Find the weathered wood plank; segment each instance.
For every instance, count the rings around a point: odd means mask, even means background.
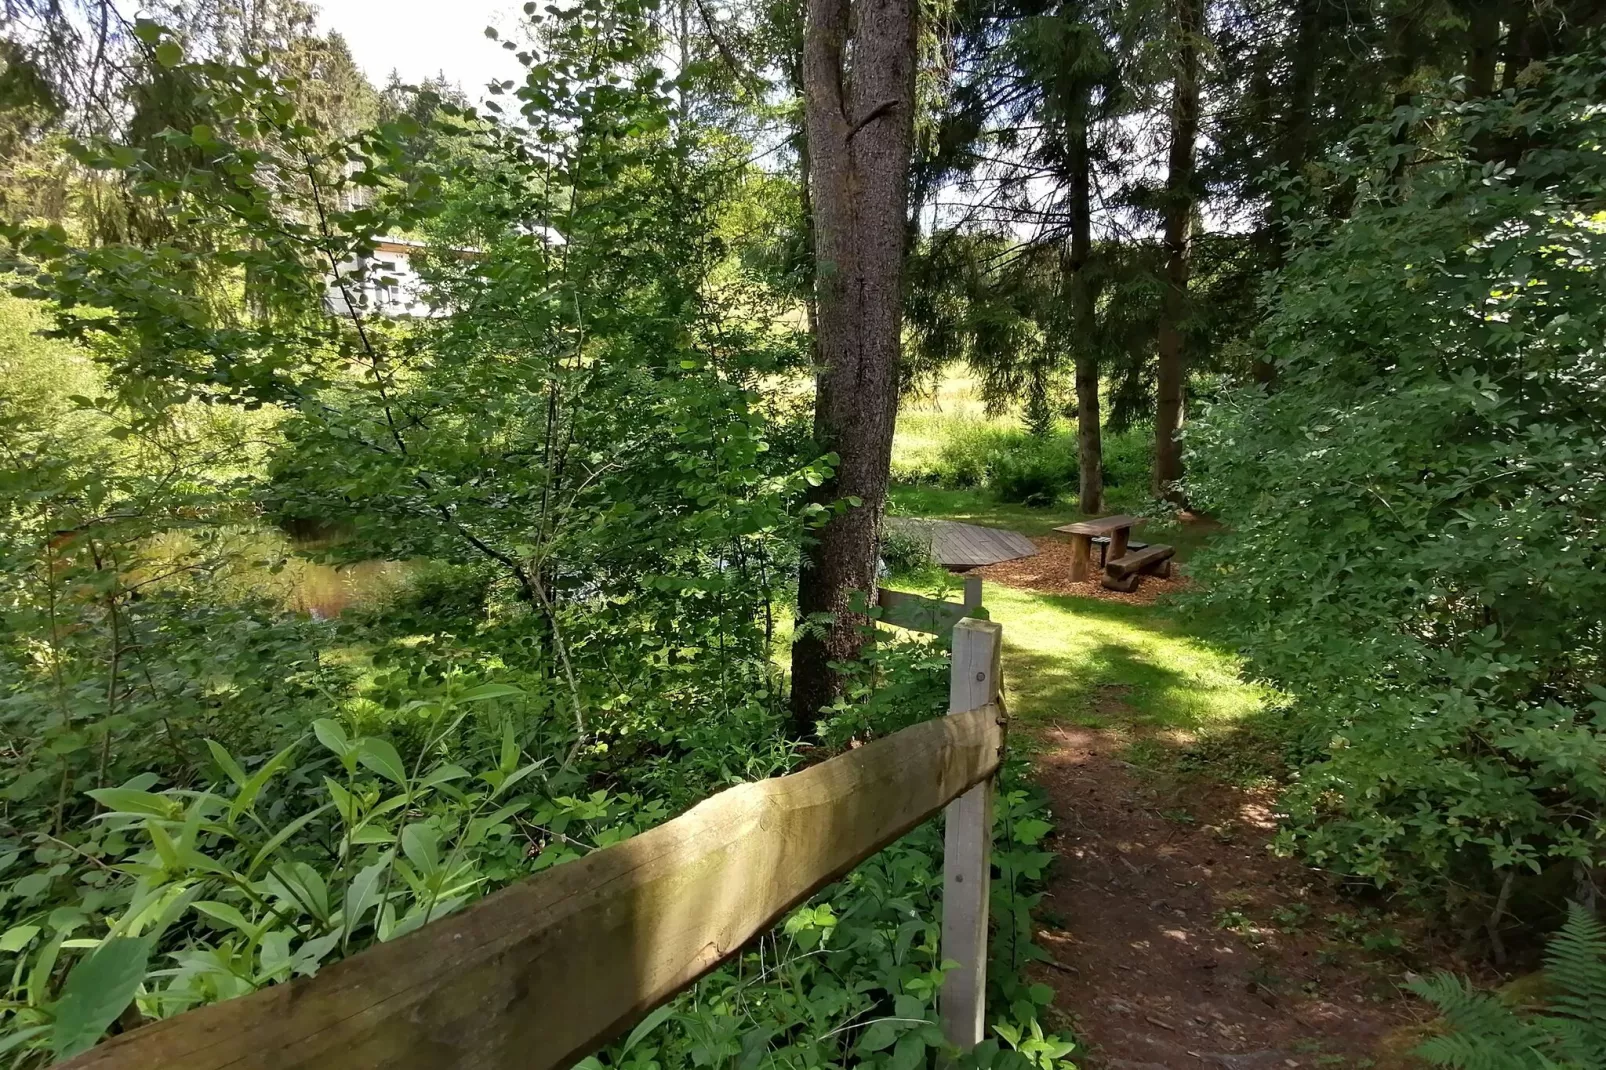
[[[948,806],[945,823],[944,883],[942,957],[959,964],[946,974],[939,998],[939,1010],[946,1038],[964,1052],[976,1046],[985,1036],[985,1003],[993,790],[990,778],[971,789]],[[1001,644],[1001,626],[994,622],[968,619],[959,622],[954,629],[950,690],[950,716],[968,716],[976,708],[992,709],[999,692]]]
[[[881,588],[878,592],[878,603],[882,610],[881,622],[910,630],[940,635],[949,632],[969,611],[967,606],[910,593]]]
[[[489,1070],[565,1068],[599,1047],[773,925],[786,911],[992,774],[999,765],[1004,733],[996,706],[928,721],[794,775],[729,788],[661,827],[508,887],[458,914],[328,967],[316,976],[175,1016],[116,1038],[62,1065],[76,1070]]]
[[[1152,571],[1175,554],[1175,547],[1163,544],[1152,544],[1140,550],[1131,551],[1123,555],[1114,555],[1113,545],[1111,551],[1112,555],[1106,565],[1106,570],[1114,577],[1121,578],[1133,573]]]
[[[955,603],[910,593],[881,588],[877,590],[878,604],[882,610],[881,622],[897,627],[939,635],[947,634],[958,622],[980,608],[982,601],[982,581],[979,576],[965,577],[963,603]]]
[[[1109,535],[1121,529],[1130,529],[1138,522],[1138,518],[1127,515],[1114,515],[1093,520],[1077,522],[1056,527],[1055,531],[1071,534],[1084,535]]]
[[[936,561],[947,568],[969,568],[1032,555],[1038,551],[1030,539],[1020,533],[951,521],[900,517],[891,517],[886,522],[892,529],[910,533],[926,540]]]
[[[1078,582],[1088,579],[1091,553],[1091,536],[1084,533],[1071,533],[1072,540],[1071,579]]]
[[[1141,577],[1136,573],[1123,577],[1118,577],[1106,571],[1101,580],[1101,584],[1104,588],[1125,593],[1130,593],[1136,590]]]

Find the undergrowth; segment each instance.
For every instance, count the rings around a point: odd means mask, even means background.
[[[1541,1009],[1525,1009],[1512,1006],[1498,996],[1476,990],[1465,981],[1445,971],[1410,983],[1410,989],[1439,1008],[1448,1031],[1425,1042],[1416,1053],[1433,1065],[1461,1070],[1601,1070],[1606,1067],[1606,928],[1587,909],[1571,903],[1567,922],[1549,944],[1544,975],[1548,994]]]

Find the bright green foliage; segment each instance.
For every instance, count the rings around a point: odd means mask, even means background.
[[[1445,1019],[1449,1031],[1424,1043],[1416,1052],[1433,1065],[1468,1070],[1601,1070],[1606,1067],[1606,928],[1586,909],[1571,903],[1567,922],[1547,947],[1545,977],[1549,990],[1544,1013],[1523,1013],[1496,996],[1479,992],[1447,971],[1411,983],[1412,990],[1434,1004]]]
[[[823,891],[740,959],[708,976],[687,994],[645,1020],[625,1043],[581,1064],[584,1069],[694,1066],[864,1068],[911,1070],[925,1067],[944,1046],[935,1013],[943,966],[940,953],[941,827],[932,821],[866,862],[841,882]],[[1043,1031],[1039,1016],[1052,995],[1048,987],[1019,980],[1024,965],[1045,955],[1033,942],[1030,912],[1041,897],[1034,889],[1053,855],[1039,846],[1049,829],[1040,793],[1025,786],[1020,762],[1007,767],[995,809],[993,915],[988,998],[994,1035],[957,1065],[995,1070],[1070,1070],[1071,1042]]]
[[[1606,181],[1605,55],[1599,48],[1552,66],[1532,87],[1487,100],[1432,99],[1358,135],[1346,179],[1356,195],[1349,216],[1303,223],[1294,257],[1271,298],[1263,343],[1282,374],[1276,391],[1230,394],[1189,431],[1192,500],[1227,522],[1231,533],[1193,565],[1208,585],[1200,600],[1250,655],[1254,667],[1297,698],[1288,726],[1299,773],[1286,798],[1291,822],[1281,842],[1329,869],[1435,896],[1448,909],[1487,918],[1507,878],[1547,874],[1564,882],[1587,879],[1601,858],[1606,800],[1606,691],[1600,668],[1606,653],[1606,379],[1600,343],[1606,329],[1606,218],[1598,214]]]
[[[776,616],[806,527],[826,512],[802,501],[835,462],[810,450],[791,395],[761,389],[807,352],[784,306],[732,236],[775,215],[776,183],[744,180],[751,146],[688,119],[683,84],[660,71],[662,10],[628,0],[549,9],[532,24],[523,85],[504,84],[490,116],[426,95],[387,102],[377,127],[352,131],[362,86],[327,83],[312,95],[280,80],[268,60],[139,23],[138,136],[76,145],[77,160],[120,194],[119,215],[91,227],[6,225],[18,296],[0,309],[0,694],[6,824],[0,839],[0,1055],[31,1068],[129,1027],[296,977],[460,908],[489,890],[636,834],[726,785],[793,769],[807,743],[783,735],[781,682],[770,662]],[[808,1049],[817,1066],[913,1064],[934,1044],[940,840],[926,829],[812,903],[770,938],[769,958],[734,985],[715,977],[609,1063],[679,1065]],[[1013,1037],[991,1065],[1048,1068],[1065,1045],[1035,1023],[1046,992],[1020,987],[1044,823],[1017,786],[1002,808],[1015,847],[1000,852],[999,1022]],[[847,744],[941,712],[948,659],[939,648],[885,645],[857,673],[855,691],[818,726],[825,742]],[[331,620],[300,613],[275,588],[295,549],[276,527],[301,532],[306,553],[400,573],[391,590]],[[385,237],[415,238],[430,318],[384,316]],[[339,53],[309,45],[302,66],[351,72]]]

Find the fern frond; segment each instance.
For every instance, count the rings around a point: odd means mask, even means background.
[[[1550,1065],[1532,1045],[1514,1047],[1505,1040],[1482,1035],[1455,1033],[1430,1039],[1418,1047],[1414,1053],[1432,1065],[1460,1070],[1545,1070]]]
[[[1415,1053],[1435,1065],[1464,1070],[1539,1070],[1544,1064],[1540,1053],[1547,1038],[1545,1032],[1521,1018],[1507,1005],[1496,997],[1478,991],[1460,978],[1446,971],[1412,981],[1408,987],[1438,1008],[1451,1030],[1447,1035],[1429,1039]]]
[[[1606,1052],[1606,927],[1588,911],[1576,904],[1569,904],[1568,921],[1548,945],[1545,957],[1547,978],[1556,991],[1548,1002],[1554,1012],[1576,1020],[1591,1052]]]
[[[1596,1035],[1586,1026],[1575,1019],[1558,1017],[1542,1017],[1534,1020],[1534,1024],[1551,1038],[1546,1050],[1557,1058],[1563,1061],[1562,1065],[1571,1070],[1606,1070],[1606,1050],[1601,1047]]]

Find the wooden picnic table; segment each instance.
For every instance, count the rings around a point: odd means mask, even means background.
[[[1053,530],[1071,535],[1073,547],[1071,571],[1072,581],[1083,581],[1089,578],[1092,541],[1095,536],[1109,536],[1110,542],[1106,556],[1107,560],[1113,560],[1126,554],[1131,529],[1140,519],[1127,515],[1114,515],[1093,520],[1078,522],[1057,527]]]

